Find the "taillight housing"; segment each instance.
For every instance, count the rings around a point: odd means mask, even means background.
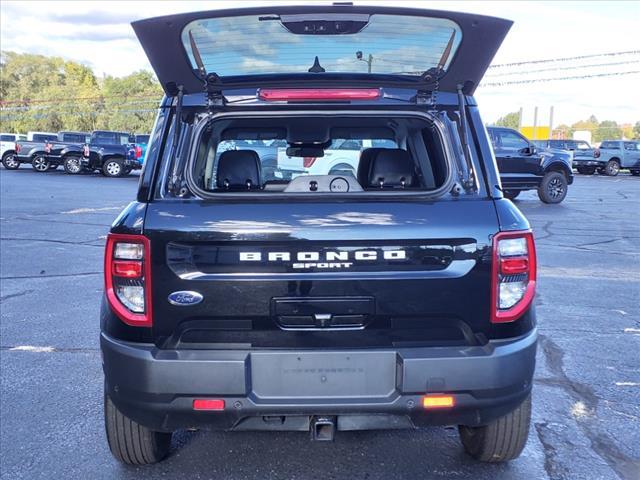
[[[303,157],[303,167],[306,168],[310,168],[315,162],[317,157]]]
[[[133,326],[152,327],[151,276],[151,256],[149,239],[141,235],[117,234],[108,234],[105,251],[105,290],[108,302],[115,314],[125,323]]]
[[[21,147],[19,143],[15,143],[14,148],[14,149],[16,153],[20,153]]]
[[[511,322],[520,318],[532,303],[535,293],[537,264],[534,239],[531,231],[516,231],[514,232],[502,232],[495,235],[493,239],[493,244],[491,306],[491,323],[497,323]]]

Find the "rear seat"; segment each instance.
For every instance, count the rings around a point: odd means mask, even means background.
[[[363,188],[370,190],[375,189],[401,189],[414,187],[417,183],[417,178],[415,172],[415,164],[409,153],[405,150],[401,149],[369,149],[378,151],[372,153],[371,158],[366,161],[369,163],[366,177],[362,171],[362,181],[359,167],[358,178]]]
[[[261,165],[259,155],[253,150],[230,150],[222,153],[219,159],[218,164],[216,179],[217,188],[224,191],[257,190],[262,189],[261,170]]]

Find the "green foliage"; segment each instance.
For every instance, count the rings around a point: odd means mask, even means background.
[[[519,126],[520,116],[520,112],[511,112],[500,118],[495,122],[495,125],[515,129],[517,130]]]
[[[633,127],[633,138],[637,140],[640,140],[640,121],[637,121]]]
[[[10,52],[2,52],[0,63],[0,129],[4,131],[25,132],[30,130],[51,131],[68,130],[91,131],[97,129],[111,129],[141,133],[150,132],[162,91],[153,74],[146,71],[135,72],[123,78],[107,77],[99,81],[90,68],[79,63],[56,57]]]

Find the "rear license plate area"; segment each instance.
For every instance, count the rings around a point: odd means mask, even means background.
[[[391,396],[396,389],[397,362],[395,352],[305,352],[297,353],[258,352],[250,354],[252,392],[257,398],[267,400],[295,399],[346,398],[386,398]]]
[[[338,297],[316,298],[273,298],[271,302],[271,314],[280,328],[289,330],[322,329],[345,329],[364,328],[371,317],[375,312],[375,302],[373,297]]]

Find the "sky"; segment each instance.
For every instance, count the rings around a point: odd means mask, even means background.
[[[545,59],[553,59],[606,53],[636,51],[632,54],[605,56],[579,60],[491,68],[484,79],[485,84],[520,80],[634,71],[640,72],[640,1],[550,1],[546,2],[514,1],[444,1],[390,0],[382,2],[353,0],[356,5],[372,4],[417,7],[475,13],[511,19],[515,23],[493,61],[493,65]],[[2,50],[58,56],[83,63],[91,67],[98,76],[106,75],[123,76],[140,69],[151,69],[129,23],[138,19],[175,13],[246,6],[315,3],[329,4],[331,2],[277,1],[52,1],[4,1],[0,2],[0,46]],[[600,120],[615,120],[621,123],[634,123],[640,120],[640,73],[626,75],[506,85],[481,85],[476,93],[484,121],[492,122],[506,113],[523,109],[523,125],[533,124],[534,108],[538,107],[538,125],[549,125],[550,106],[554,108],[553,124],[570,124],[594,114]],[[581,68],[567,69],[578,64]]]

